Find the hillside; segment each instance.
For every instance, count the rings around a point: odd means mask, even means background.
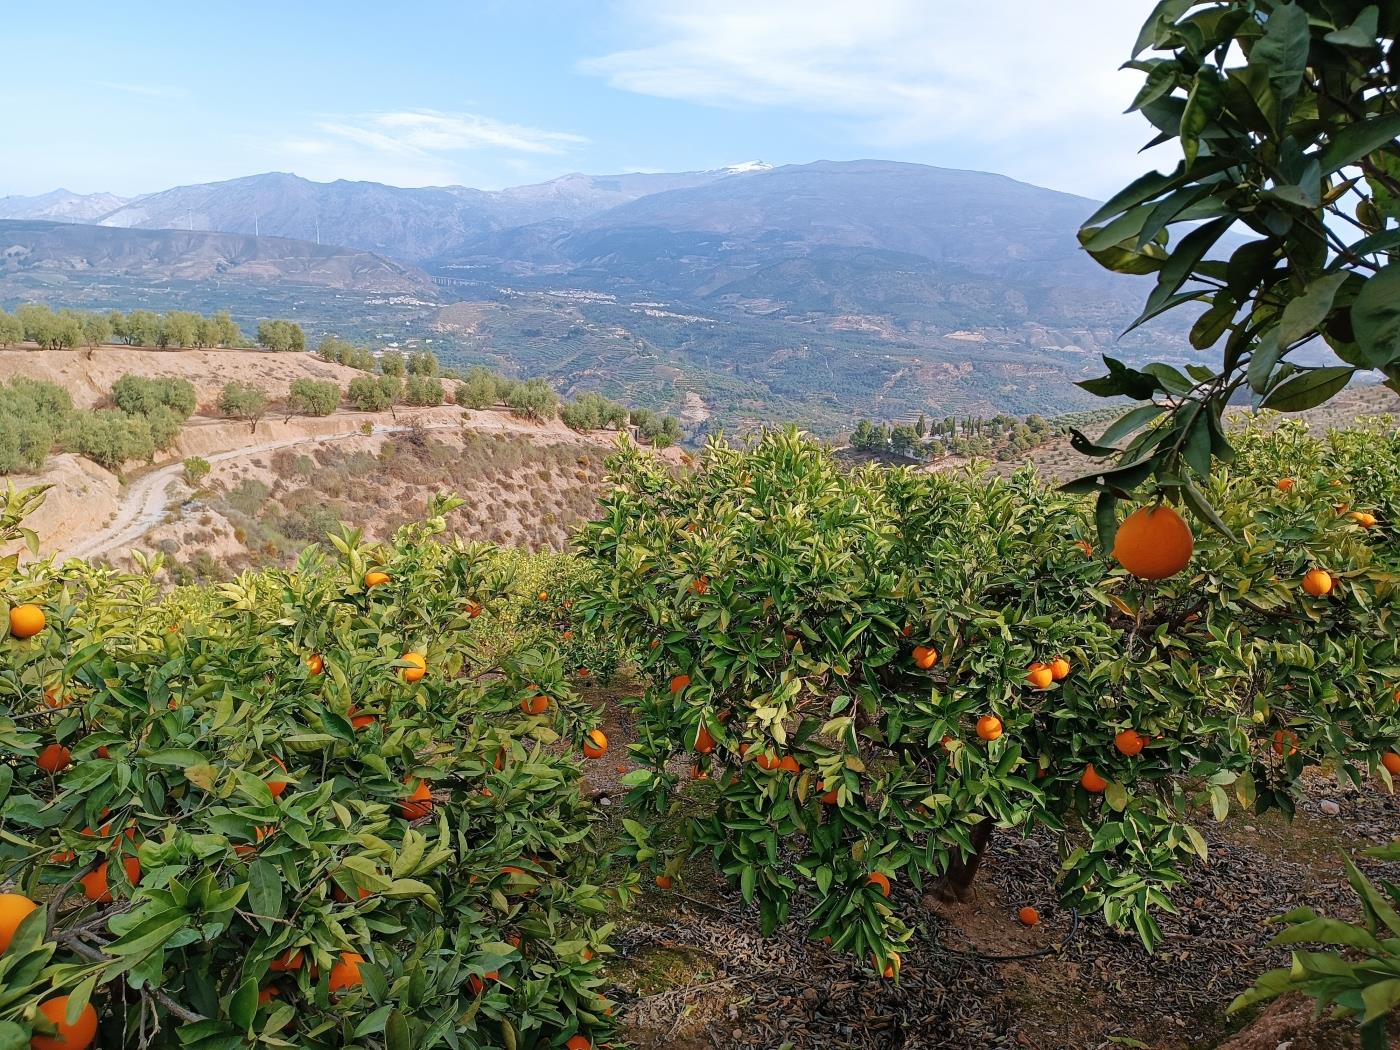
[[[0,220],[0,298],[11,297],[10,289],[43,288],[49,300],[62,302],[64,284],[94,277],[206,282],[227,281],[256,286],[286,283],[352,291],[433,294],[429,279],[415,268],[363,251],[282,238],[242,236],[171,229],[145,231],[112,229],[93,225],[33,220]]]
[[[1152,281],[1104,272],[1080,252],[1074,233],[1095,202],[987,173],[872,160],[651,175],[567,176],[542,184],[489,192],[457,187],[410,189],[360,182],[315,183],[286,174],[262,175],[147,194],[100,218],[101,223],[130,228],[189,226],[301,236],[299,253],[334,251],[306,242],[338,243],[407,261],[396,277],[411,285],[410,304],[287,292],[290,287],[367,290],[389,264],[379,255],[366,273],[318,272],[272,248],[259,249],[267,264],[211,265],[195,250],[134,266],[113,258],[54,268],[69,275],[63,290],[84,304],[209,310],[218,291],[189,276],[239,276],[235,316],[295,315],[316,330],[374,339],[431,338],[443,360],[545,376],[570,393],[586,389],[676,412],[704,432],[792,420],[833,436],[851,418],[896,419],[929,414],[1059,413],[1093,406],[1072,381],[1097,374],[1103,351],[1131,361],[1189,358],[1179,317],[1164,319],[1120,339]],[[36,296],[39,280],[19,285],[0,276],[0,299]],[[434,293],[407,263],[422,263],[439,286]]]
[[[110,193],[77,194],[62,188],[36,196],[15,195],[0,197],[0,219],[28,219],[83,223],[95,220],[127,204],[127,199]]]
[[[136,198],[93,218],[103,226],[149,229],[186,228],[296,238],[384,253],[400,259],[419,261],[449,253],[497,229],[542,221],[588,215],[650,193],[712,181],[728,173],[716,172],[598,176],[571,174],[544,183],[488,192],[461,186],[404,188],[363,181],[314,182],[288,173],[267,173],[214,183],[178,187]]]

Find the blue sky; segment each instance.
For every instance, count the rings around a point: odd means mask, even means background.
[[[995,171],[1041,185],[1101,197],[1151,165],[1134,152],[1151,134],[1139,116],[1122,114],[1139,76],[1120,71],[1150,0],[980,0],[975,5],[944,0],[431,0],[409,5],[362,2],[80,2],[24,4],[0,12],[7,67],[0,81],[0,139],[7,147],[0,194],[34,194],[57,188],[128,195],[271,170],[292,171],[311,179],[368,179],[402,185],[460,184],[491,188],[541,181],[569,172],[678,171],[760,159],[774,164],[875,157]]]

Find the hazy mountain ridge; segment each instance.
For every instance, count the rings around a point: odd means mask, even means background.
[[[41,276],[51,284],[61,285],[65,276],[141,277],[187,281],[222,279],[254,283],[281,281],[348,290],[431,295],[434,289],[430,279],[421,270],[371,253],[289,239],[177,230],[122,230],[90,225],[34,220],[0,220],[0,277]],[[64,305],[61,292],[50,295],[56,305]]]
[[[129,199],[108,193],[77,194],[65,189],[58,189],[38,196],[24,196],[16,195],[0,197],[0,219],[31,219],[81,223],[93,221],[125,205]]]

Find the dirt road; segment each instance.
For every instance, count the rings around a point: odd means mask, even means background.
[[[58,560],[74,557],[88,559],[131,544],[164,519],[169,501],[169,486],[183,474],[183,463],[176,462],[145,474],[128,486],[122,494],[116,515],[100,532],[86,537],[58,554]],[[359,430],[348,433],[287,439],[247,446],[204,457],[212,463],[294,447],[320,444],[364,436]],[[458,429],[456,423],[437,423],[415,427],[375,425],[373,434],[405,432],[411,429]]]

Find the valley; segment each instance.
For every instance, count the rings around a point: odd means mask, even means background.
[[[1073,235],[1095,202],[989,174],[876,160],[650,175],[566,176],[553,182],[488,193],[459,187],[406,189],[370,183],[316,183],[281,173],[148,194],[97,216],[72,199],[0,202],[0,215],[68,213],[82,224],[0,219],[0,307],[45,300],[86,308],[229,309],[245,327],[266,315],[293,317],[318,334],[433,347],[447,365],[481,365],[548,379],[568,396],[589,390],[679,415],[693,436],[791,421],[833,437],[854,417],[894,420],[928,414],[1058,413],[1092,407],[1095,400],[1066,381],[1097,375],[1102,353],[1133,361],[1194,359],[1179,321],[1153,321],[1122,338],[1140,303],[1144,280],[1105,272],[1079,250]]]

